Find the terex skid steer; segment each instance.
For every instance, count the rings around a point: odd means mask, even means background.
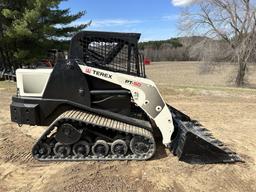
[[[165,103],[154,82],[146,78],[143,59],[138,50],[138,41],[141,34],[129,33],[94,32],[86,31],[79,33],[72,38],[70,47],[69,58],[65,60],[59,60],[53,69],[20,69],[16,70],[17,82],[17,95],[12,97],[11,112],[11,120],[19,124],[49,126],[33,147],[32,152],[34,158],[43,161],[78,160],[146,160],[152,158],[156,151],[156,133],[161,133],[160,141],[182,160],[191,163],[207,163],[236,162],[241,160],[237,154],[233,152],[216,139],[204,128],[200,124],[181,112]]]

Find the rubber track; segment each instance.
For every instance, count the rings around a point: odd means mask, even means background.
[[[141,136],[146,138],[150,140],[151,147],[148,154],[140,155],[132,154],[128,154],[124,156],[118,156],[110,154],[104,157],[99,157],[91,155],[90,154],[86,157],[82,157],[70,156],[62,158],[55,156],[45,156],[39,157],[39,154],[33,155],[35,159],[42,161],[70,161],[75,160],[73,161],[90,160],[146,160],[151,158],[154,154],[156,150],[156,146],[153,134],[149,131],[143,128],[112,119],[108,118],[88,112],[75,110],[71,110],[63,113],[54,121],[40,138],[34,146],[32,150],[32,154],[37,145],[41,143],[51,132],[57,125],[58,127],[59,122],[69,121],[73,121],[73,122],[77,121],[86,125],[98,126],[102,128],[116,130],[114,131],[124,132],[133,135]]]

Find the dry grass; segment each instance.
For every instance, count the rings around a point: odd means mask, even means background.
[[[236,66],[227,64],[215,66],[214,70],[207,73],[201,73],[201,70],[203,63],[197,62],[158,62],[146,66],[147,74],[149,78],[154,78],[154,81],[159,85],[165,85],[177,87],[182,86],[182,87],[186,86],[199,87],[197,86],[204,87],[233,87],[233,80],[236,73]],[[256,67],[251,67],[250,69],[248,81],[253,85],[256,85]]]

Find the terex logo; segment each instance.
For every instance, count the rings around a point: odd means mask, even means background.
[[[99,76],[107,78],[112,79],[112,75],[102,72],[101,72],[94,70],[93,69],[93,74]]]
[[[140,87],[142,84],[139,82],[129,80],[125,80],[125,83],[128,84],[138,87]]]
[[[98,75],[96,76],[98,76],[107,78],[112,79],[112,75],[110,75],[110,74],[98,71],[95,70],[90,68],[85,68],[84,72],[88,74]]]

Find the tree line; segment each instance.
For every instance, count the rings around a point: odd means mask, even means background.
[[[145,57],[150,59],[152,61],[208,61],[217,62],[230,61],[231,57],[231,53],[230,53],[226,43],[221,40],[216,40],[202,36],[192,36],[188,37],[184,37],[174,38],[168,40],[143,42],[139,43],[139,47],[141,52],[143,53]]]
[[[139,48],[146,58],[148,58],[152,61],[175,61],[188,60],[187,54],[187,50],[186,49],[181,42],[179,38],[170,38],[172,39],[156,41],[140,42],[139,44]]]

